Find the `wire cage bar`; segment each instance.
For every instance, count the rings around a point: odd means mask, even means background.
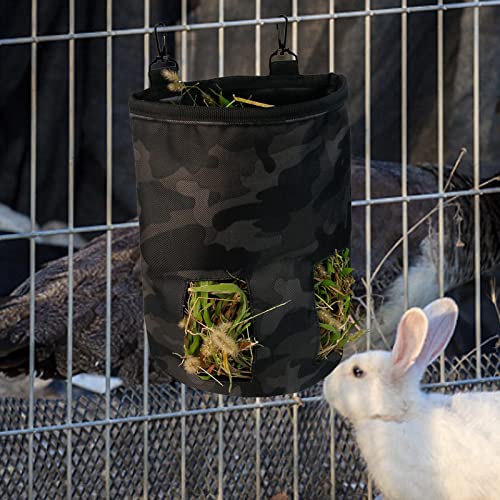
[[[68,0],[69,20],[67,33],[39,35],[37,0],[32,0],[30,36],[0,38],[0,47],[29,45],[31,57],[30,78],[31,119],[30,124],[30,231],[0,235],[0,242],[28,238],[30,279],[29,363],[30,377],[28,399],[4,398],[0,411],[0,438],[4,448],[0,469],[0,492],[13,498],[91,498],[267,498],[284,491],[292,498],[372,498],[375,494],[347,423],[323,404],[320,385],[300,394],[271,398],[244,399],[201,394],[177,383],[161,385],[150,383],[147,337],[144,329],[144,365],[141,387],[111,390],[113,231],[137,226],[137,222],[115,223],[112,212],[113,178],[113,47],[117,38],[135,35],[143,37],[143,81],[147,87],[151,36],[151,1],[145,0],[143,26],[115,29],[113,25],[113,1],[106,0],[106,25],[103,31],[76,32],[75,0]],[[469,196],[473,200],[475,348],[466,358],[450,359],[443,357],[426,372],[426,389],[449,392],[465,388],[493,389],[500,387],[499,354],[483,355],[481,341],[481,238],[480,197],[500,192],[500,188],[480,184],[480,18],[482,10],[500,7],[499,0],[409,5],[407,0],[392,8],[374,8],[371,0],[365,0],[363,10],[339,11],[335,0],[328,0],[328,12],[300,15],[299,0],[290,0],[290,12],[292,51],[298,52],[300,23],[323,21],[328,27],[328,69],[336,70],[336,28],[343,19],[364,18],[364,37],[365,185],[364,198],[353,201],[352,206],[365,209],[366,348],[371,347],[372,303],[372,207],[384,204],[401,204],[403,300],[405,309],[409,303],[409,204],[426,200],[436,201],[438,222],[438,278],[440,295],[444,295],[444,206],[447,201]],[[75,234],[106,232],[106,338],[105,393],[101,396],[75,396],[70,382],[66,389],[66,399],[35,400],[36,266],[36,239],[42,236],[67,235],[68,247],[67,375],[71,380],[73,363],[74,277]],[[106,211],[105,224],[75,226],[75,98],[76,41],[86,39],[105,39],[106,66]],[[37,140],[38,45],[50,42],[68,43],[68,217],[65,229],[37,230],[37,151],[41,146]],[[371,174],[372,159],[371,80],[372,23],[375,16],[392,16],[401,23],[401,195],[372,197]],[[437,123],[438,179],[434,193],[408,194],[408,17],[420,13],[435,13],[437,26]],[[473,12],[473,188],[447,191],[444,174],[444,19],[448,10],[469,9]],[[217,76],[225,75],[226,29],[248,27],[254,29],[255,75],[262,73],[262,34],[264,26],[283,22],[282,18],[262,16],[262,1],[255,0],[253,19],[227,20],[227,3],[217,0],[217,21],[190,23],[187,0],[180,0],[180,24],[158,28],[163,33],[179,33],[179,56],[182,80],[189,75],[188,34],[202,29],[217,32]]]
[[[314,21],[343,19],[361,17],[368,17],[400,14],[404,13],[409,14],[429,12],[446,11],[469,8],[492,7],[500,5],[500,0],[486,0],[484,1],[457,2],[442,4],[434,4],[405,7],[400,7],[376,9],[368,9],[356,11],[323,13],[306,15],[288,16],[289,21],[294,23]],[[146,33],[153,34],[153,27],[133,28],[76,33],[75,34],[33,35],[24,37],[0,38],[0,46],[69,40],[71,38],[78,39],[93,38],[116,37],[130,35],[141,35]],[[178,25],[159,28],[158,32],[187,32],[195,30],[201,30],[271,24],[282,23],[284,19],[277,17],[269,17],[269,18],[237,20],[233,21],[219,21],[190,24],[182,22]]]

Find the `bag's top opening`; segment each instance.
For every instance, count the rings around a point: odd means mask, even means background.
[[[150,88],[132,95],[130,99],[130,110],[133,117],[155,119],[166,121],[233,123],[292,121],[325,113],[342,106],[347,97],[347,85],[344,76],[331,73],[320,75],[235,76],[183,83],[190,91],[174,92],[168,88],[169,83],[166,79],[164,86]],[[250,99],[273,107],[246,106],[237,102],[237,106],[226,107],[219,105],[209,106],[203,98],[207,95],[216,101],[231,102],[235,96],[244,99]]]

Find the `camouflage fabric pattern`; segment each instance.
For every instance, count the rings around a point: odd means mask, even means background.
[[[287,304],[259,316],[253,322],[253,335],[261,345],[255,349],[254,375],[251,381],[233,381],[232,396],[263,396],[295,392],[312,385],[330,372],[341,358],[336,353],[323,362],[315,360],[319,351],[319,329],[313,291],[313,265],[338,249],[350,246],[350,143],[347,110],[342,106],[315,116],[288,122],[245,125],[182,122],[148,118],[132,114],[132,122],[138,191],[145,320],[149,336],[151,356],[172,376],[193,387],[226,394],[228,387],[187,374],[180,365],[179,354],[183,354],[183,330],[177,326],[182,317],[188,280],[230,279],[235,275],[247,281],[252,311],[257,314],[281,304]]]

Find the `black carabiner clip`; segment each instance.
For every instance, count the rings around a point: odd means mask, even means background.
[[[288,28],[288,18],[284,15],[279,16],[285,19],[284,28],[283,38],[282,40],[281,32],[282,24],[276,24],[276,28],[278,32],[278,42],[279,48],[283,53],[286,49],[287,34]]]
[[[165,23],[159,23],[154,26],[154,33],[157,50],[157,55],[154,60],[150,63],[149,70],[150,87],[162,86],[165,81],[161,75],[163,70],[167,69],[177,73],[179,70],[179,66],[176,60],[167,53],[167,47],[166,34],[158,31],[158,28],[162,26],[166,27]]]
[[[270,74],[283,72],[293,74],[298,74],[298,56],[287,47],[288,18],[284,15],[280,15],[285,20],[284,24],[284,28],[279,24],[275,24],[278,32],[278,48],[269,56],[269,66]],[[279,62],[281,67],[281,71],[273,71],[273,65]],[[278,55],[280,60],[273,63],[272,59]],[[285,71],[285,65],[287,66]]]
[[[156,57],[163,58],[167,55],[166,46],[166,34],[164,33],[161,35],[163,39],[163,44],[164,45],[160,46],[160,35],[158,31],[158,27],[162,26],[166,27],[165,23],[159,23],[154,26],[154,33],[158,56]]]
[[[154,26],[155,41],[157,49],[157,55],[155,59],[150,63],[150,68],[159,61],[165,62],[170,66],[176,71],[178,71],[178,64],[175,59],[168,55],[167,50],[166,33],[160,34],[158,28],[162,26],[166,27],[165,23],[159,23]],[[160,41],[160,35],[162,38],[162,44]]]

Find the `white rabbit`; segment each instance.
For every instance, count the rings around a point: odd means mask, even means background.
[[[405,313],[399,323],[396,340],[392,352],[372,351],[355,355],[340,364],[324,382],[324,396],[332,407],[352,422],[358,443],[371,475],[386,500],[496,500],[500,499],[500,392],[480,392],[462,393],[451,396],[439,394],[426,394],[420,390],[419,383],[427,365],[437,358],[447,345],[453,333],[458,315],[458,308],[452,300],[444,298],[434,301],[424,309],[412,308]]]

